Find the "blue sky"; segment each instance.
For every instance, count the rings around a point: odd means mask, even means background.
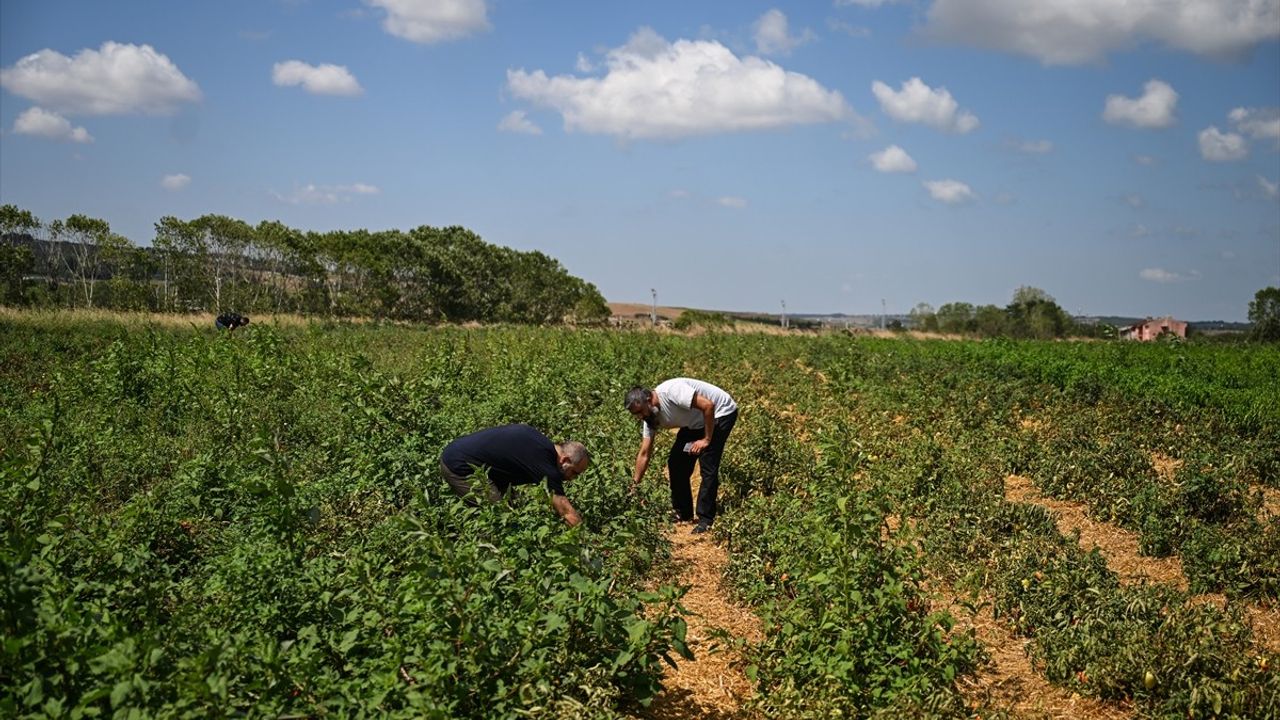
[[[615,301],[647,301],[653,287],[661,304],[744,310],[853,313],[905,312],[919,302],[1005,303],[1020,284],[1044,288],[1072,313],[1242,320],[1256,290],[1280,283],[1280,0],[829,0],[825,2],[535,2],[531,0],[238,0],[226,2],[7,0],[0,4],[0,200],[32,211],[46,222],[78,212],[101,218],[138,244],[149,244],[158,218],[220,213],[255,223],[268,218],[313,230],[463,225],[496,244],[545,251]]]

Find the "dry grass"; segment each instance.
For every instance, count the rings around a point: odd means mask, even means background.
[[[641,716],[657,720],[676,720],[702,718],[725,720],[754,717],[742,707],[753,692],[752,685],[744,673],[744,664],[736,649],[717,645],[711,636],[714,629],[724,629],[730,636],[756,643],[763,639],[760,622],[750,609],[732,602],[723,583],[723,572],[728,560],[725,550],[711,540],[710,533],[691,535],[692,524],[682,523],[673,526],[669,536],[673,548],[669,566],[656,570],[663,582],[675,582],[691,586],[681,602],[689,612],[687,642],[695,657],[692,661],[678,660],[678,668],[667,668],[663,680],[663,689]],[[695,483],[692,494],[697,497],[698,488]]]
[[[44,326],[88,322],[107,322],[137,328],[152,326],[167,328],[214,328],[215,313],[198,313],[186,314],[133,312],[93,309],[23,309],[0,307],[0,319],[10,322]],[[317,321],[313,318],[287,314],[273,315],[250,315],[252,324],[264,324],[297,327],[301,327]]]
[[[1087,509],[1083,504],[1059,500],[1041,495],[1028,478],[1011,474],[1005,481],[1005,498],[1012,502],[1036,504],[1051,511],[1055,518],[1059,532],[1069,537],[1078,530],[1080,534],[1080,546],[1087,551],[1097,548],[1107,562],[1108,568],[1118,575],[1122,583],[1131,584],[1153,582],[1171,585],[1184,590],[1188,587],[1179,558],[1174,557],[1164,558],[1145,557],[1139,554],[1139,542],[1136,534],[1108,523],[1095,521],[1088,516]]]
[[[1081,547],[1087,550],[1097,548],[1111,570],[1116,573],[1123,585],[1151,582],[1169,585],[1184,591],[1189,587],[1178,557],[1157,558],[1142,556],[1138,554],[1138,538],[1136,534],[1104,522],[1089,519],[1085,505],[1042,496],[1029,479],[1011,474],[1005,481],[1005,496],[1008,501],[1036,504],[1049,510],[1054,514],[1059,531],[1068,536],[1079,530]],[[1255,645],[1262,650],[1280,653],[1280,608],[1244,602],[1240,606],[1253,631]],[[1193,596],[1189,602],[1214,604],[1221,609],[1226,607],[1227,599],[1218,593]],[[1157,472],[1172,472],[1167,464]]]
[[[1016,717],[1059,720],[1118,720],[1133,716],[1133,711],[1129,706],[1105,703],[1053,685],[1033,667],[1027,651],[1028,640],[1014,636],[1006,626],[994,618],[989,603],[982,603],[974,614],[949,586],[939,584],[933,590],[930,611],[948,611],[957,621],[952,633],[964,633],[971,629],[991,659],[974,676],[958,679],[958,687],[971,706],[984,706],[1009,712]]]

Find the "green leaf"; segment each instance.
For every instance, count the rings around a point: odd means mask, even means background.
[[[113,709],[118,707],[126,698],[132,690],[132,682],[129,680],[124,680],[115,684],[110,695],[110,701]]]

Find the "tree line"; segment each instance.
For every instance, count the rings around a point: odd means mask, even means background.
[[[558,260],[538,251],[520,251],[488,243],[467,228],[421,226],[410,230],[305,232],[272,220],[255,225],[213,213],[187,221],[168,215],[158,220],[150,247],[137,245],[111,230],[107,221],[78,214],[48,223],[11,204],[0,208],[0,303],[13,306],[102,308],[170,312],[292,313],[332,317],[362,317],[435,323],[473,321],[542,324],[597,321],[609,317],[608,307],[596,286],[568,273]]]
[[[1025,286],[1017,288],[1008,306],[984,305],[977,306],[964,302],[946,303],[936,309],[926,303],[920,303],[909,313],[912,327],[919,330],[948,333],[976,335],[982,337],[1005,337],[1029,339],[1049,339],[1067,337],[1116,337],[1116,328],[1102,323],[1089,324],[1076,322],[1046,291],[1034,287]]]

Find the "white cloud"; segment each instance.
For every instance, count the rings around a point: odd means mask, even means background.
[[[595,66],[585,54],[579,52],[575,63],[575,67],[578,72],[585,73],[591,73],[595,71]]]
[[[1017,202],[1017,196],[1012,193],[1006,192],[1001,192],[994,196],[994,201],[1001,205],[1010,205]]]
[[[1153,78],[1145,84],[1143,95],[1135,100],[1119,95],[1108,95],[1102,117],[1109,123],[1140,128],[1165,128],[1175,123],[1175,110],[1179,94],[1168,84]]]
[[[93,138],[84,127],[73,127],[67,119],[57,113],[38,107],[32,107],[22,113],[15,119],[13,131],[18,134],[34,135],[51,139],[81,143],[93,143]]]
[[[938,39],[1030,56],[1046,64],[1078,64],[1100,61],[1110,52],[1130,48],[1150,39],[1174,48],[1216,57],[1241,56],[1257,44],[1280,37],[1280,3],[1273,0],[1039,0],[935,0],[928,13],[924,33]]]
[[[1267,198],[1274,199],[1280,198],[1280,180],[1273,182],[1258,174],[1257,180],[1263,193]]]
[[[1205,160],[1217,162],[1226,162],[1238,160],[1247,156],[1248,148],[1246,140],[1240,135],[1233,133],[1223,133],[1215,126],[1210,126],[1198,134],[1200,153]]]
[[[346,67],[332,64],[311,65],[298,60],[289,60],[284,62],[274,64],[272,72],[273,83],[277,86],[302,86],[308,93],[324,95],[355,96],[362,94],[364,90]]]
[[[1142,209],[1145,205],[1145,200],[1142,195],[1134,193],[1125,195],[1122,199],[1125,204],[1134,209]]]
[[[712,133],[770,129],[800,124],[840,121],[863,122],[837,91],[829,90],[805,75],[787,71],[772,62],[756,57],[739,58],[719,42],[680,40],[670,43],[648,27],[640,29],[624,46],[608,51],[605,58],[607,73],[602,77],[548,76],[542,71],[508,70],[508,87],[514,96],[561,112],[566,130],[642,139],[670,139]]]
[[[200,101],[201,95],[198,86],[184,75],[169,59],[149,46],[105,42],[99,50],[83,49],[73,59],[48,48],[24,57],[10,68],[0,69],[0,86],[15,94],[62,113],[99,115],[140,113],[165,114],[175,111],[180,103]]]
[[[1130,233],[1130,237],[1135,238],[1141,238],[1150,236],[1152,234],[1151,230],[1142,224],[1136,224]]]
[[[1229,119],[1234,123],[1237,130],[1255,139],[1265,139],[1274,140],[1280,145],[1280,108],[1246,108],[1240,107],[1232,110],[1229,114]]]
[[[1156,158],[1152,156],[1140,154],[1136,154],[1131,157],[1135,163],[1145,166],[1152,166],[1157,162]]]
[[[1180,282],[1198,279],[1201,275],[1198,271],[1194,270],[1187,273],[1180,273],[1159,268],[1145,268],[1140,271],[1139,275],[1142,279],[1154,282],[1163,283],[1171,283]]]
[[[979,126],[978,118],[968,111],[960,111],[957,102],[945,88],[932,89],[917,77],[913,77],[903,83],[900,91],[896,92],[883,82],[873,81],[872,90],[884,112],[891,117],[900,121],[926,124],[941,130],[963,134],[973,130]]]
[[[747,207],[748,203],[746,199],[734,196],[722,196],[715,201],[722,206],[737,209],[741,209]]]
[[[835,6],[858,6],[870,8],[876,8],[886,4],[892,4],[896,2],[901,2],[904,0],[835,0]]]
[[[828,18],[826,22],[829,29],[855,38],[868,37],[871,33],[870,29],[864,26],[855,25],[845,21],[833,18]]]
[[[542,135],[542,129],[527,118],[525,112],[517,110],[510,113],[501,120],[498,126],[499,131],[521,134],[536,135]]]
[[[191,179],[188,175],[179,173],[164,176],[160,183],[162,187],[168,190],[175,191],[180,190],[186,187],[190,184]]]
[[[295,188],[292,192],[286,195],[271,191],[271,195],[282,202],[297,205],[337,204],[341,202],[347,202],[357,195],[375,195],[380,193],[380,189],[375,186],[362,183],[355,183],[349,185],[323,186],[309,184]]]
[[[923,181],[924,185],[934,199],[950,204],[957,204],[969,201],[976,200],[977,196],[967,184],[956,180],[946,179],[937,181]]]
[[[1054,148],[1054,144],[1048,140],[1024,140],[1012,139],[1005,144],[1010,148],[1021,153],[1031,155],[1044,155],[1052,152]]]
[[[673,189],[668,193],[668,197],[674,199],[688,199],[693,195],[688,191],[684,189]]]
[[[427,44],[456,39],[489,29],[486,0],[364,0],[368,5],[386,10],[387,16],[383,22],[383,29],[391,35],[418,43]]]
[[[917,163],[900,147],[896,145],[890,145],[881,151],[870,155],[869,159],[877,171],[888,173],[911,173],[916,171]]]
[[[806,29],[798,35],[791,35],[786,14],[775,8],[765,12],[753,25],[755,41],[758,53],[769,55],[786,55],[793,49],[812,41],[816,37],[811,30]]]

